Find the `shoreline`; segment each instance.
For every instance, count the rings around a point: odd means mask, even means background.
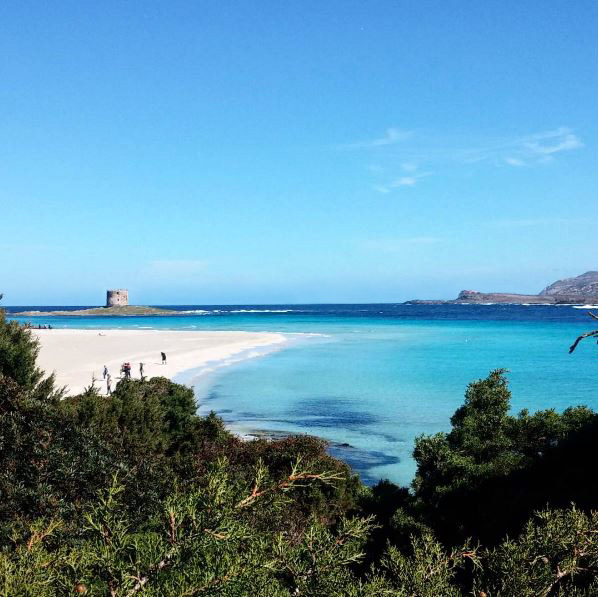
[[[107,366],[112,377],[112,391],[120,380],[120,365],[127,360],[132,364],[132,379],[139,379],[139,362],[144,362],[144,376],[148,378],[162,376],[192,388],[196,397],[198,414],[205,416],[201,411],[202,404],[195,381],[201,379],[209,384],[210,376],[222,368],[254,358],[261,358],[279,349],[284,344],[297,340],[296,336],[326,336],[318,333],[293,333],[289,335],[273,332],[221,331],[198,332],[183,330],[153,330],[89,329],[65,328],[39,329],[31,328],[31,334],[39,340],[40,350],[37,363],[46,374],[55,373],[56,387],[66,387],[65,396],[77,395],[91,385],[93,376],[100,395],[106,395],[106,383],[102,375],[103,366]],[[311,435],[326,442],[330,454],[346,462],[367,485],[378,480],[369,476],[366,469],[359,466],[359,459],[352,455],[362,451],[347,443],[340,443],[320,435],[290,431],[251,428],[243,430],[240,421],[227,421],[224,426],[243,441],[258,439],[276,440],[296,435]],[[167,354],[167,364],[161,365],[159,357],[162,348]],[[106,350],[113,351],[109,358]],[[181,348],[181,340],[187,345]]]
[[[112,381],[113,391],[120,378],[120,369],[123,362],[131,362],[132,378],[139,378],[139,363],[144,363],[144,376],[148,378],[162,376],[171,379],[192,370],[256,349],[279,345],[288,341],[284,334],[268,332],[222,331],[121,330],[107,329],[82,330],[70,328],[54,329],[31,329],[32,335],[39,340],[40,348],[37,365],[48,374],[55,372],[57,387],[67,386],[66,395],[76,395],[92,384],[93,377],[101,394],[106,394],[106,384],[102,374],[104,366],[108,368]],[[160,352],[165,352],[167,357],[166,365],[160,362]]]

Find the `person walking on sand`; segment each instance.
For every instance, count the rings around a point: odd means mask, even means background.
[[[140,377],[142,380],[144,376],[144,365],[143,363],[139,363],[139,367]]]
[[[111,375],[108,373],[106,376],[107,394],[107,395],[111,395]]]
[[[105,380],[108,374],[108,370],[106,366],[104,366],[103,373],[103,377]]]
[[[161,352],[161,357],[163,366],[165,363],[166,365],[167,360],[165,352]]]

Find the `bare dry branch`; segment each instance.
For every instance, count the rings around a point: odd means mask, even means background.
[[[598,330],[593,330],[595,331],[588,332],[583,334],[579,336],[571,346],[569,349],[569,354],[571,354],[576,348],[580,341],[588,337],[597,337],[598,335]]]
[[[343,479],[342,475],[331,473],[322,473],[318,474],[305,472],[300,472],[289,476],[284,480],[273,486],[259,491],[256,485],[251,494],[236,504],[235,508],[243,508],[251,504],[257,499],[263,495],[281,490],[286,490],[296,485],[301,481],[308,480],[318,480],[325,483],[330,483],[333,481]]]
[[[594,337],[598,336],[598,330],[594,330],[583,334],[579,336],[569,349],[569,355],[574,351],[581,340],[588,337]],[[588,310],[588,315],[592,318],[598,320],[598,315]]]

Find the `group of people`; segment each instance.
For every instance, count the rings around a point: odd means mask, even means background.
[[[26,329],[53,329],[51,325],[49,324],[45,325],[39,324],[36,326],[28,322],[28,323],[23,324]]]
[[[106,382],[107,391],[107,395],[111,395],[112,391],[112,378],[106,365],[105,365],[103,369],[103,378]],[[121,379],[131,379],[131,366],[130,362],[125,362],[121,367]],[[139,363],[139,371],[141,381],[146,377],[144,375],[145,371],[144,367],[144,363]],[[167,363],[166,353],[161,352],[161,361],[163,365]]]

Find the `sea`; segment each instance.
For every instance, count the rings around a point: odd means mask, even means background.
[[[415,437],[450,431],[450,418],[463,401],[467,384],[498,368],[506,369],[512,393],[512,412],[554,409],[560,412],[569,406],[586,405],[597,410],[598,348],[592,339],[582,341],[573,355],[567,350],[578,335],[598,327],[588,315],[589,306],[517,305],[489,305],[326,304],[322,305],[197,305],[161,306],[181,312],[171,316],[97,317],[55,316],[16,317],[21,321],[61,328],[199,330],[238,330],[280,332],[288,338],[287,344],[248,352],[180,374],[176,380],[193,386],[201,415],[215,410],[231,430],[249,437],[288,434],[309,434],[328,440],[330,453],[346,461],[368,485],[385,478],[402,485],[410,485],[416,469],[412,454]],[[10,318],[18,311],[78,309],[82,307],[20,307],[5,308]]]

